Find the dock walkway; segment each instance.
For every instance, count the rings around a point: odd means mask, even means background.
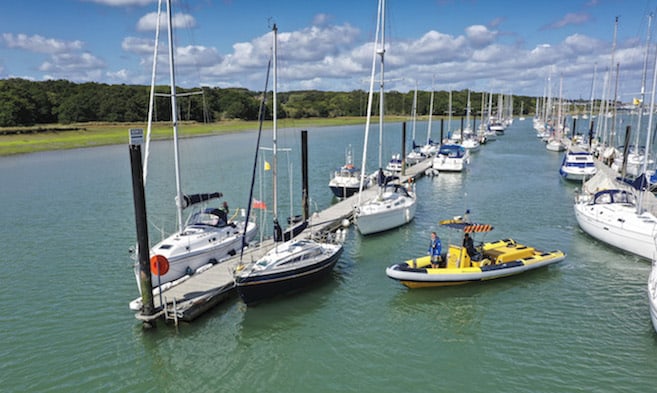
[[[235,287],[233,273],[240,262],[240,256],[237,255],[194,274],[174,285],[162,290],[161,296],[157,289],[153,296],[155,309],[159,311],[152,315],[145,315],[140,312],[135,313],[136,318],[143,321],[150,321],[161,318],[188,321],[192,321],[214,306],[235,294]],[[352,196],[330,206],[323,211],[314,213],[310,219],[308,228],[301,233],[298,237],[309,237],[317,233],[333,232],[340,228],[344,220],[351,221],[354,207],[358,201],[358,192]],[[242,260],[248,262],[254,261],[260,258],[274,246],[273,240],[268,239],[256,246],[245,249]],[[406,168],[405,175],[399,176],[402,182],[422,177],[431,165],[433,159],[427,159],[417,164]],[[374,197],[378,187],[372,187],[363,191],[362,198],[366,199]]]

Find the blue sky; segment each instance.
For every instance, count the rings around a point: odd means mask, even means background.
[[[619,17],[615,63],[620,63],[618,97],[626,102],[639,94],[645,50],[648,14],[657,8],[657,0],[512,1],[508,0],[388,0],[386,19],[386,90],[410,91],[417,84],[423,90],[440,90],[470,89],[537,96],[544,95],[548,76],[554,94],[558,93],[559,79],[563,79],[563,97],[589,99],[595,68],[597,77],[595,95],[602,96],[605,74],[610,67],[615,16]],[[271,44],[271,23],[279,25],[279,91],[310,89],[345,91],[368,88],[376,16],[377,0],[292,0],[270,1],[248,0],[174,0],[177,59],[177,83],[183,86],[243,87],[261,91]],[[157,0],[16,0],[0,5],[0,78],[20,77],[33,80],[64,79],[76,82],[94,81],[108,83],[146,84],[150,82]],[[166,66],[161,64],[158,83],[167,83]],[[650,55],[649,90],[655,59],[653,50]],[[160,50],[166,50],[165,32],[161,34]],[[652,43],[657,42],[653,32]]]

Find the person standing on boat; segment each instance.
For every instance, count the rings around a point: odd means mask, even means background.
[[[441,239],[437,236],[436,232],[431,232],[431,239],[430,246],[428,252],[431,257],[431,262],[432,268],[437,268],[441,267],[442,263],[441,250],[442,252]]]

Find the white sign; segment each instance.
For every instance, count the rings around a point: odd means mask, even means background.
[[[129,130],[130,145],[139,145],[143,144],[144,140],[144,136],[143,129],[139,128],[133,128]]]

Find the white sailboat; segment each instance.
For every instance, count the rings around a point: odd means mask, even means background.
[[[416,145],[416,137],[417,103],[417,84],[416,86],[413,99],[412,110],[412,149],[410,153],[406,157],[406,163],[410,165],[414,165],[422,161],[427,158],[427,154],[422,151],[422,146]]]
[[[426,143],[420,147],[420,152],[426,156],[426,157],[430,157],[436,154],[440,145],[441,141],[437,143],[432,140],[432,120],[434,108],[434,95],[433,82],[432,84],[432,91],[430,95],[430,101],[429,114],[427,126],[427,134]]]
[[[557,119],[553,132],[547,141],[546,145],[546,149],[549,151],[560,152],[566,150],[566,147],[562,140],[565,130],[563,122],[562,113],[562,85],[563,77],[560,78],[559,101]]]
[[[618,248],[650,260],[657,258],[657,217],[644,208],[644,196],[648,185],[646,159],[641,175],[634,181],[632,190],[623,185],[598,191],[593,194],[584,194],[577,197],[574,206],[576,218],[580,227],[592,237]],[[653,123],[653,111],[650,111],[646,135],[646,145],[649,145],[651,139]],[[654,107],[655,101],[655,89],[657,85],[657,59],[653,76],[653,86],[650,108]]]
[[[275,246],[262,257],[246,265],[239,265],[234,274],[235,284],[240,297],[248,305],[258,303],[276,296],[301,289],[328,275],[336,264],[343,250],[342,244],[337,242],[318,241],[302,236],[285,241],[285,235],[281,233],[278,221],[277,194],[277,158],[277,26],[273,25],[273,146],[272,150],[273,204],[274,234]]]
[[[178,230],[152,247],[150,251],[151,259],[156,258],[160,261],[167,260],[168,269],[163,268],[159,276],[153,274],[152,281],[154,287],[165,284],[192,274],[205,265],[218,263],[235,254],[242,249],[244,231],[247,244],[256,234],[256,223],[230,219],[228,216],[227,207],[209,206],[210,202],[223,197],[221,192],[187,195],[182,192],[178,140],[177,99],[175,80],[175,71],[171,1],[167,3],[171,110],[173,129],[173,140],[175,167],[176,199]],[[186,222],[183,222],[183,213],[187,207],[194,208]],[[139,262],[133,267],[139,287]],[[153,79],[155,75],[157,56],[157,52],[154,57]],[[159,17],[158,19],[158,35],[159,37]]]
[[[400,184],[390,184],[383,175],[382,162],[382,144],[384,120],[384,64],[385,42],[385,7],[384,0],[379,0],[377,24],[368,100],[368,111],[366,123],[361,183],[364,181],[365,166],[367,153],[368,137],[370,129],[374,84],[376,68],[376,58],[380,57],[380,69],[379,154],[379,171],[378,180],[379,188],[376,196],[370,200],[362,201],[362,192],[359,193],[358,202],[354,214],[354,221],[361,234],[366,235],[384,231],[401,226],[411,221],[415,215],[417,201],[415,192]]]

